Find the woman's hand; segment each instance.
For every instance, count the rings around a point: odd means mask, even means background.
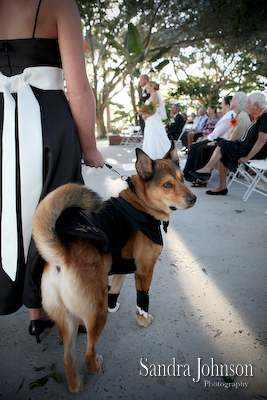
[[[217,143],[217,141],[212,141],[206,144],[210,146],[215,146]]]
[[[104,164],[104,160],[102,155],[98,150],[97,148],[94,149],[84,153],[83,155],[84,163],[88,166],[97,168],[100,167],[102,168]]]
[[[207,140],[206,137],[207,136],[202,136],[198,138],[197,141],[197,142],[201,142],[202,141]]]
[[[249,159],[246,155],[246,157],[242,157],[238,159],[238,163],[241,164],[246,162],[250,160]]]

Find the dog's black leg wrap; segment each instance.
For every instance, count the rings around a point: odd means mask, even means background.
[[[117,311],[118,307],[117,298],[118,300],[119,293],[117,294],[112,294],[108,293],[108,306],[109,312],[110,312],[114,311],[113,312]]]
[[[149,291],[141,291],[137,290],[137,309],[140,315],[144,315],[146,318],[149,306]]]

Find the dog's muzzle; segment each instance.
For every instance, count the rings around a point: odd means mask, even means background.
[[[196,203],[197,197],[193,194],[189,196],[188,196],[186,200],[189,205],[192,206]]]

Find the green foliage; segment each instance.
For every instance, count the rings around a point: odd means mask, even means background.
[[[76,0],[81,14],[88,49],[87,54],[89,64],[91,68],[90,77],[95,95],[97,110],[97,124],[103,129],[103,112],[108,103],[118,92],[143,70],[150,71],[154,76],[162,72],[171,60],[177,65],[177,87],[173,94],[186,96],[206,104],[216,102],[222,91],[242,90],[247,91],[266,88],[267,66],[266,60],[267,4],[266,0],[242,0],[234,2],[230,0],[83,0]],[[197,76],[187,76],[181,80],[180,73],[186,71],[188,66],[196,61],[201,63]],[[191,47],[195,51],[189,55],[182,51]],[[131,96],[134,110],[136,103],[131,89]],[[214,55],[207,50],[208,45]]]
[[[125,38],[124,45],[130,55],[132,53],[138,55],[142,54],[143,50],[143,47],[140,34],[137,28],[131,23],[129,23],[128,26],[128,30]]]
[[[219,92],[218,87],[215,82],[211,79],[207,78],[202,78],[195,76],[188,76],[186,80],[178,80],[176,90],[171,91],[170,94],[171,97],[176,97],[183,96],[188,97],[192,100],[198,100],[202,105],[206,107],[210,104],[218,104],[219,96]]]
[[[61,377],[59,373],[52,373],[55,367],[55,364],[53,363],[48,367],[34,367],[34,370],[37,372],[47,370],[47,374],[44,376],[36,380],[37,381],[30,382],[29,387],[31,390],[37,387],[42,387],[47,383],[50,378],[54,379],[57,383],[60,383],[61,381]]]
[[[263,90],[266,86],[266,80],[263,73],[266,69],[266,63],[261,60],[256,60],[251,53],[243,58],[240,53],[230,54],[225,52],[218,46],[212,45],[209,41],[205,41],[202,52],[193,49],[192,52],[185,57],[181,54],[180,60],[173,60],[176,67],[177,76],[181,71],[186,75],[185,79],[177,80],[176,88],[171,91],[171,95],[176,96],[183,95],[181,96],[189,97],[193,100],[198,100],[202,105],[207,106],[210,104],[217,104],[222,91],[226,94],[236,91],[240,91],[249,92],[253,90]],[[195,64],[197,71],[194,75],[187,73],[188,68]]]

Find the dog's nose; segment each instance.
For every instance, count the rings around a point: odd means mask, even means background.
[[[191,205],[195,204],[195,203],[197,199],[197,197],[193,194],[187,197],[187,202]]]

